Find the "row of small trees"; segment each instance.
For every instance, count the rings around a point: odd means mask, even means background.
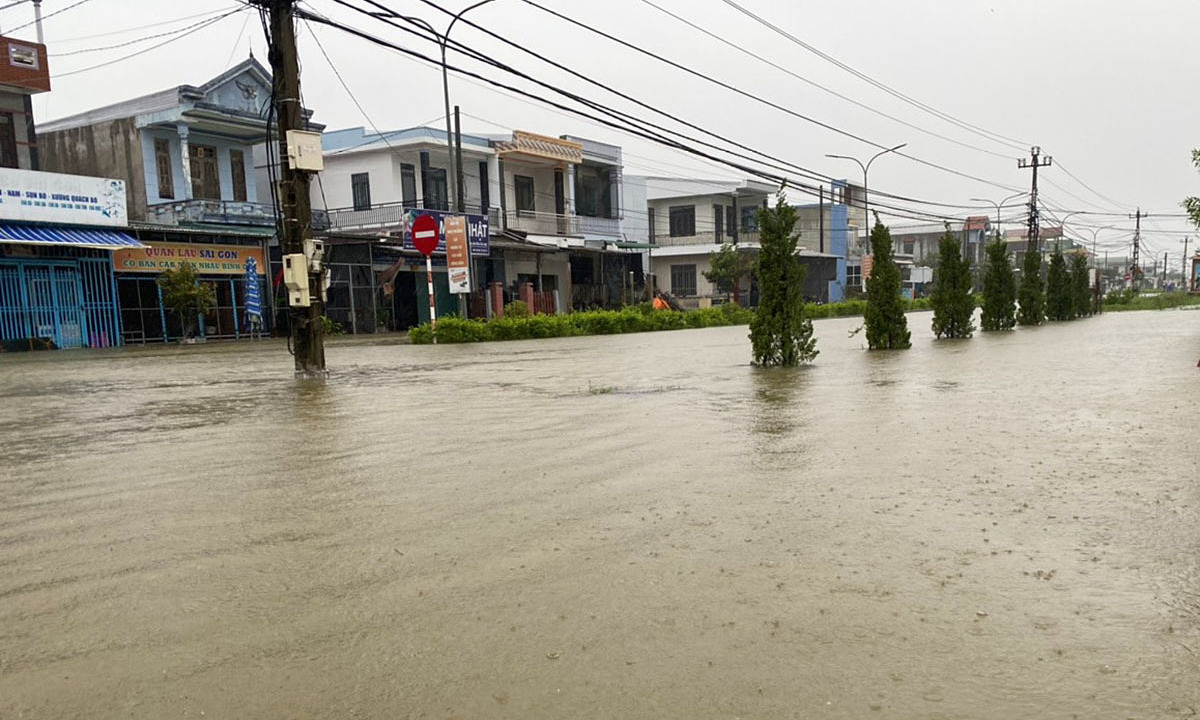
[[[786,203],[781,190],[774,208],[759,209],[760,254],[757,269],[761,300],[749,330],[755,364],[763,365],[793,365],[812,361],[817,355],[811,321],[804,316],[803,282],[806,270],[797,255],[796,209]],[[987,246],[982,292],[982,330],[987,331],[1012,330],[1017,324],[1038,325],[1048,319],[1062,322],[1094,313],[1086,256],[1072,255],[1069,262],[1058,250],[1052,255],[1047,276],[1043,282],[1040,251],[1025,252],[1020,287],[1005,243],[997,236]],[[865,330],[869,349],[903,349],[912,346],[901,291],[901,275],[894,257],[890,230],[877,219],[871,234],[873,265],[866,286]],[[939,254],[930,301],[933,309],[932,330],[938,338],[967,338],[973,336],[976,301],[969,259],[962,254],[959,240],[948,230],[939,242]]]

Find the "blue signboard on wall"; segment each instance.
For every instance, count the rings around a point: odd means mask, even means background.
[[[465,214],[468,240],[472,256],[486,256],[490,254],[490,229],[488,215]],[[428,214],[438,221],[439,239],[435,252],[445,254],[445,245],[444,218],[457,214],[432,210],[410,209],[405,211],[402,218],[403,246],[405,250],[415,251],[411,235],[411,229],[413,221],[422,214]]]

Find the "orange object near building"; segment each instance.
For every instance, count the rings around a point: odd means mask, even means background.
[[[656,310],[666,310],[670,308],[667,302],[660,298],[656,297],[653,301],[653,308]]]

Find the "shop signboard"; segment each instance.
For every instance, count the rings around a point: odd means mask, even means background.
[[[85,225],[124,226],[128,224],[125,181],[121,180],[7,168],[0,168],[0,219],[11,221]]]
[[[490,253],[490,230],[488,216],[470,214],[458,215],[451,213],[431,210],[407,209],[401,217],[402,224],[403,246],[405,250],[415,250],[411,234],[412,223],[421,215],[432,216],[439,224],[439,242],[435,250],[436,253],[444,253],[446,249],[445,240],[445,218],[460,217],[465,218],[466,231],[471,255],[487,257]]]
[[[470,293],[471,289],[470,278],[470,253],[468,252],[467,223],[463,216],[449,216],[443,219],[444,234],[447,260],[450,293]]]
[[[249,246],[211,245],[172,243],[146,243],[146,247],[115,250],[113,254],[113,267],[116,272],[160,273],[164,271],[177,269],[183,261],[196,265],[196,272],[200,275],[239,275],[245,273],[248,260],[253,259],[258,274],[262,275],[266,266],[261,247]]]

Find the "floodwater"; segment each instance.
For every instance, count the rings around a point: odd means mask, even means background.
[[[0,367],[0,718],[996,718],[1187,718],[1200,711],[1200,451],[1194,418],[1200,406],[1200,312],[1119,313],[959,342],[932,340],[928,314],[910,315],[916,345],[908,352],[867,353],[855,318],[817,322],[821,354],[812,368],[764,371],[750,367],[745,327],[437,348],[345,340],[330,346],[328,383],[294,382],[285,348],[277,342],[5,356]]]

